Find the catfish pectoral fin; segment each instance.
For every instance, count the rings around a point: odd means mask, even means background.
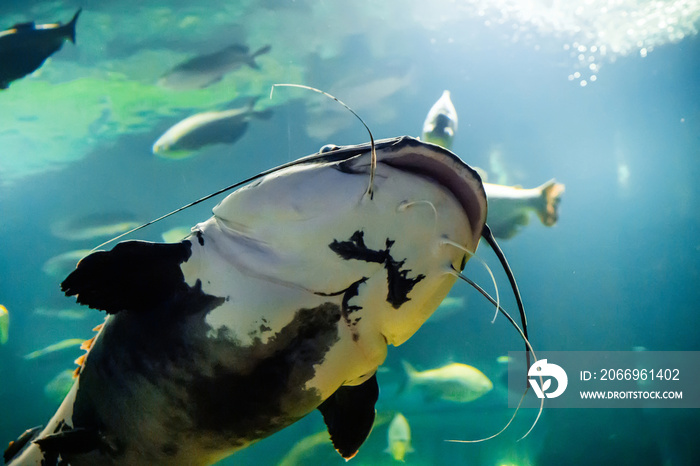
[[[332,395],[321,404],[318,408],[322,413],[334,446],[341,456],[347,460],[355,456],[359,448],[366,439],[371,431],[375,416],[375,404],[378,398],[379,390],[375,374],[359,386],[342,386]]]
[[[180,291],[187,288],[180,265],[191,256],[191,243],[186,240],[180,243],[154,243],[142,241],[128,241],[117,244],[111,251],[98,251],[87,256],[80,261],[77,267],[61,284],[62,291],[68,296],[77,295],[77,302],[113,314],[126,309],[139,312],[161,307]]]

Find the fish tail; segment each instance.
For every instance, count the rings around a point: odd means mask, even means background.
[[[76,43],[75,30],[76,23],[79,16],[83,8],[79,8],[72,18],[70,22],[63,26],[67,30],[68,39],[74,44]]]
[[[264,120],[268,120],[272,117],[273,113],[272,109],[268,108],[268,109],[260,111],[256,111],[252,113],[256,118]]]
[[[560,183],[556,183],[555,179],[551,179],[538,188],[541,192],[541,203],[540,208],[537,209],[537,214],[541,221],[546,226],[553,226],[558,221],[558,208],[561,198],[561,196],[565,190],[565,185]]]
[[[263,54],[268,53],[271,49],[271,45],[268,44],[268,45],[262,47],[251,56],[254,58]]]
[[[406,376],[403,380],[399,386],[397,391],[397,395],[401,394],[414,384],[415,375],[417,371],[411,364],[404,360],[401,360]]]
[[[255,62],[255,58],[259,56],[269,52],[271,49],[271,45],[267,44],[269,45],[264,46],[258,50],[250,56],[249,66],[252,68],[257,69],[259,68],[258,64]]]

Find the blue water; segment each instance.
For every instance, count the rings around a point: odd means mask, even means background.
[[[369,140],[361,125],[348,114],[348,123],[321,141],[305,131],[321,117],[308,102],[319,96],[278,88],[271,102],[266,99],[271,84],[288,80],[333,91],[364,118],[376,138],[419,134],[425,114],[444,89],[449,89],[460,120],[452,150],[468,163],[493,172],[495,147],[509,184],[534,187],[553,177],[566,185],[558,224],[548,229],[535,218],[515,238],[500,241],[519,284],[528,314],[530,338],[535,349],[564,351],[609,350],[700,351],[700,188],[700,39],[691,32],[683,40],[655,40],[653,49],[642,58],[638,46],[613,58],[595,57],[600,69],[594,82],[568,78],[582,67],[565,46],[573,41],[566,31],[539,30],[512,19],[501,25],[484,25],[484,17],[464,13],[459,21],[416,18],[408,11],[419,3],[362,4],[347,10],[331,2],[242,2],[238,5],[204,1],[196,5],[162,2],[161,22],[155,21],[155,8],[136,13],[131,27],[116,2],[86,2],[77,30],[78,45],[66,44],[38,76],[28,77],[0,93],[0,113],[6,126],[0,129],[0,302],[11,312],[9,342],[0,348],[0,443],[14,439],[25,429],[46,422],[59,404],[44,394],[45,385],[82,353],[69,349],[47,360],[25,361],[24,354],[66,338],[88,338],[104,316],[93,310],[82,320],[63,320],[35,314],[37,308],[74,308],[73,300],[62,296],[59,278],[41,271],[46,260],[68,250],[94,247],[107,237],[74,242],[52,236],[51,225],[60,220],[102,211],[128,211],[144,222],[257,172],[317,151],[324,143],[353,144]],[[547,410],[526,440],[516,442],[535,419],[535,410],[525,410],[501,437],[479,444],[444,443],[445,438],[480,439],[500,430],[512,413],[496,390],[472,403],[458,406],[393,396],[402,378],[402,358],[425,370],[454,361],[475,365],[499,385],[502,371],[495,358],[523,348],[515,331],[501,318],[491,325],[493,306],[464,284],[457,284],[452,295],[465,298],[465,309],[440,321],[427,323],[405,345],[391,349],[379,380],[382,391],[377,407],[379,414],[402,410],[411,423],[414,452],[407,455],[406,464],[546,465],[582,464],[689,465],[700,463],[700,416],[696,409]],[[88,119],[93,132],[70,152],[61,141],[75,132],[76,122],[42,118],[58,101],[80,108],[94,101],[64,84],[91,75],[90,89],[119,82],[137,82],[148,108],[157,77],[184,56],[216,50],[232,41],[247,41],[253,50],[269,42],[272,53],[259,59],[261,70],[234,72],[213,90],[221,104],[257,89],[274,114],[270,121],[252,121],[246,135],[234,145],[209,147],[193,158],[179,161],[157,158],[149,151],[154,141],[187,110],[179,103],[147,113],[139,124],[127,124],[113,94],[105,131],[98,112]],[[220,464],[278,464],[299,440],[325,428],[317,411],[295,425],[235,455]],[[78,5],[38,2],[0,7],[0,29],[20,20],[67,21]],[[218,200],[212,200],[135,234],[134,238],[157,241],[164,230],[205,220]],[[394,464],[386,452],[386,424],[377,425],[353,464]],[[303,457],[318,464],[340,464],[344,461],[325,444]],[[365,88],[366,103],[351,91],[360,84],[393,77],[396,90]],[[63,100],[35,100],[37,84],[50,83]],[[506,309],[516,310],[504,274],[496,273]],[[490,289],[490,279],[473,260],[465,272]],[[487,247],[478,251],[496,271],[498,265]],[[434,7],[450,17],[451,2]],[[151,20],[153,26],[139,39],[137,31]]]

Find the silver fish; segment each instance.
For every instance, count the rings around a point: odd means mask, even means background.
[[[445,90],[441,96],[431,108],[423,124],[422,135],[421,139],[441,146],[447,149],[451,149],[453,140],[458,128],[458,119],[456,110],[451,100],[449,91]]]
[[[534,211],[544,226],[554,226],[558,220],[558,208],[566,186],[552,179],[538,187],[527,189],[520,187],[483,183],[489,202],[489,225],[495,237],[505,239],[513,237],[521,228],[529,223],[530,213]]]
[[[221,111],[201,112],[186,118],[168,129],[153,145],[153,153],[165,158],[180,159],[194,155],[198,150],[209,145],[220,144],[233,144],[245,134],[249,122],[252,118],[269,119],[273,110],[255,111],[253,107],[257,99],[252,99],[249,105],[239,108]]]
[[[176,90],[198,89],[205,88],[219,81],[227,74],[245,65],[249,66],[254,69],[258,69],[255,58],[270,51],[271,45],[264,46],[251,55],[247,46],[239,45],[232,45],[217,52],[197,56],[179,64],[165,74],[158,82],[160,86]]]

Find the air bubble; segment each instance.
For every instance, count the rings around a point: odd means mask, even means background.
[[[585,87],[587,85],[587,81],[585,80],[581,80],[580,85],[581,87]]]
[[[639,53],[641,54],[639,55],[643,58],[647,57],[647,50],[646,48],[642,48]]]

